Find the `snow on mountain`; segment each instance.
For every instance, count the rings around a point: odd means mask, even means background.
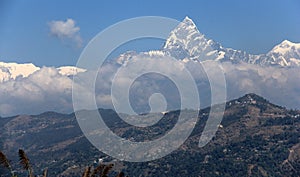
[[[220,44],[212,40],[207,38],[204,34],[200,33],[197,28],[193,21],[188,17],[186,17],[170,34],[163,48],[163,50],[167,52],[172,56],[176,58],[181,59],[187,58],[191,60],[198,61],[209,60],[230,61],[234,63],[244,62],[252,64],[256,64],[264,66],[269,65],[291,66],[293,65],[300,66],[300,44],[292,43],[286,40],[282,43],[274,47],[274,49],[267,54],[253,55],[243,51],[224,47]]]
[[[25,78],[37,71],[41,69],[42,68],[38,67],[31,63],[20,64],[16,63],[10,63],[0,62],[0,83],[10,80],[14,80],[18,78],[19,77]],[[75,75],[81,72],[85,72],[85,70],[83,69],[72,66],[64,66],[62,67],[56,68],[59,73],[64,76],[70,76]]]
[[[287,66],[300,66],[300,43],[294,43],[287,40],[284,40],[284,41],[274,47],[271,51],[267,53],[268,56],[272,58],[274,62],[280,63],[280,65]]]
[[[85,69],[79,68],[72,66],[65,66],[57,68],[58,72],[62,75],[66,76],[70,76],[75,75],[79,73],[87,71]]]
[[[122,54],[116,59],[116,63],[120,64],[124,64],[125,63],[132,58],[132,56],[136,55],[138,54],[134,51],[128,51]]]
[[[272,65],[279,66],[300,66],[300,43],[295,43],[285,40],[281,43],[277,45],[269,52],[267,54],[253,55],[243,51],[224,47],[220,44],[211,39],[208,39],[204,34],[200,33],[195,24],[189,17],[186,17],[170,34],[161,50],[150,51],[138,53],[134,51],[129,51],[119,56],[115,61],[118,64],[124,64],[134,56],[140,55],[145,56],[154,57],[171,56],[184,62],[193,61],[216,60],[221,61],[230,61],[233,63],[237,63],[244,62],[252,64],[257,64],[263,66],[268,66]],[[20,77],[27,77],[36,71],[40,70],[40,68],[31,63],[21,64],[0,62],[0,83],[6,81]],[[77,68],[73,66],[64,66],[62,67],[56,68],[61,75],[67,76],[71,76],[86,71],[83,69]]]
[[[15,79],[18,77],[27,77],[31,74],[40,69],[40,68],[36,66],[31,63],[22,64],[12,63],[8,63],[0,62],[0,82],[3,82],[11,79]]]
[[[192,60],[204,60],[208,59],[217,58],[218,56],[218,50],[220,49],[220,45],[213,41],[208,39],[202,34],[199,32],[196,26],[192,20],[188,17],[186,17],[170,34],[163,48],[163,50],[167,52],[172,56],[176,58],[181,59],[188,58]]]
[[[233,63],[238,63],[242,62],[264,66],[300,66],[300,44],[293,43],[286,40],[280,44],[274,47],[269,53],[265,54],[256,55],[250,54],[244,51],[227,48],[224,47],[220,44],[211,39],[207,38],[204,34],[200,33],[195,24],[189,17],[185,17],[185,18],[170,34],[161,50],[138,53],[134,52],[129,52],[121,55],[117,60],[118,64],[124,63],[134,56],[139,55],[146,55],[151,57],[156,56],[160,57],[163,56],[171,56],[184,62],[193,61],[216,60],[221,61],[229,61]]]

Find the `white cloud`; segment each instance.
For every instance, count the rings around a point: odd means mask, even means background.
[[[73,112],[72,99],[72,78],[60,74],[56,68],[48,67],[44,67],[25,78],[20,77],[15,80],[14,79],[0,83],[0,116],[9,116],[19,114],[35,114],[47,111],[53,111],[67,113]],[[261,66],[243,63],[237,64],[233,64],[229,63],[222,63],[227,85],[227,96],[228,100],[239,97],[250,92],[258,94],[266,98],[276,104],[290,108],[300,108],[300,92],[300,68],[261,67]],[[140,110],[148,105],[150,96],[158,91],[167,97],[168,104],[168,108],[173,109],[178,108],[179,103],[176,90],[170,81],[168,82],[160,76],[151,74],[141,77],[132,84],[131,93],[136,95],[131,95],[132,106],[137,106],[136,110]],[[92,92],[96,91],[96,101],[98,106],[102,108],[111,108],[112,104],[110,95],[111,89],[111,83],[115,73],[119,68],[115,65],[104,65],[97,77],[95,90],[91,89],[87,84],[87,80],[92,79],[93,70],[79,74],[83,75],[82,82],[75,86],[80,88],[80,92],[86,97],[93,96]],[[189,68],[196,81],[200,96],[201,107],[209,106],[210,102],[210,85],[203,69],[195,66],[193,62],[184,63]],[[164,64],[156,65],[157,70],[163,70],[167,73],[180,72],[179,68],[174,67]],[[128,79],[122,74],[119,79],[120,84],[128,84]],[[211,72],[217,76],[218,70],[210,65],[206,65]],[[83,98],[84,105],[88,105],[91,103],[85,103]],[[187,85],[186,89],[190,89]]]
[[[0,105],[0,115],[4,116],[20,114],[32,114],[41,113],[45,111],[72,112],[71,87],[72,89],[72,79],[66,76],[61,75],[56,68],[48,67],[44,67],[25,78],[19,78],[15,80],[11,80],[4,82],[0,84],[0,98],[1,96]]]
[[[246,93],[252,92],[260,95],[266,98],[272,102],[276,104],[290,108],[300,108],[300,98],[296,95],[300,95],[300,68],[298,67],[293,68],[273,67],[263,67],[256,65],[243,63],[236,65],[229,63],[223,63],[223,67],[225,71],[226,75],[227,87],[228,98],[230,99],[235,98],[242,95]]]
[[[255,93],[264,97],[273,103],[290,108],[300,108],[300,97],[296,96],[300,94],[300,67],[274,67],[276,66],[262,67],[262,66],[244,63],[237,64],[233,64],[230,62],[225,62],[221,64],[225,74],[227,95],[227,99],[230,100],[244,95],[248,93]],[[156,78],[156,76],[150,76],[145,78],[134,83],[132,88],[135,94],[138,95],[131,97],[134,98],[133,103],[136,102],[141,105],[141,100],[136,98],[141,98],[145,105],[148,103],[148,98],[144,96],[153,94],[153,91],[162,90],[169,90],[165,94],[170,94],[169,97],[174,97],[174,94],[166,83],[163,79]],[[189,62],[184,64],[189,68],[197,83],[201,102],[201,107],[205,107],[210,105],[210,84],[207,78],[204,70],[196,66],[194,62]],[[156,65],[157,70],[163,70],[169,73],[179,72],[181,69],[164,64]],[[218,77],[217,73],[220,68],[206,65],[211,74],[216,78]],[[123,82],[123,84],[127,84],[126,79],[121,77],[119,80]],[[216,82],[214,86],[224,87],[223,85],[219,85]],[[105,85],[104,80],[97,84]]]
[[[83,41],[79,33],[80,29],[80,27],[76,26],[76,22],[72,19],[69,18],[65,21],[52,21],[48,23],[50,29],[50,33],[55,36],[61,39],[70,39],[74,42],[75,42],[78,47],[81,47],[83,42]]]

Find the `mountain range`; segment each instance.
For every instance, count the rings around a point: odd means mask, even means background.
[[[291,67],[300,66],[300,43],[296,43],[286,40],[275,46],[268,53],[256,55],[247,53],[246,51],[237,50],[230,48],[223,47],[220,43],[208,38],[198,30],[194,22],[188,17],[185,18],[170,34],[161,50],[151,51],[139,53],[133,52],[126,52],[115,59],[116,63],[122,64],[124,63],[134,56],[140,54],[151,56],[171,56],[184,62],[191,61],[197,61],[214,60],[223,62],[228,61],[234,63],[238,63],[242,62],[264,66],[272,66]],[[23,64],[0,62],[0,82],[16,79],[18,77],[27,77],[31,74],[39,70],[40,68],[31,63]],[[60,74],[70,76],[84,71],[86,70],[72,66],[65,66],[63,67],[56,68]]]
[[[151,56],[171,56],[177,59],[185,61],[190,61],[188,60],[197,61],[214,60],[223,62],[227,61],[231,61],[233,63],[238,63],[242,62],[264,66],[280,66],[284,67],[289,66],[300,66],[300,43],[295,43],[285,40],[280,43],[267,53],[258,55],[250,54],[245,51],[237,50],[229,48],[224,47],[219,43],[213,40],[208,38],[198,30],[195,24],[189,17],[185,17],[185,18],[170,34],[161,50],[145,52],[143,54]],[[119,61],[120,63],[132,58],[132,55],[138,55],[132,51],[128,53],[120,56]]]
[[[286,176],[294,177],[300,175],[300,111],[287,109],[274,104],[255,94],[247,94],[242,97],[227,102],[223,119],[214,138],[203,148],[198,147],[199,139],[208,118],[210,107],[200,110],[197,123],[192,133],[183,145],[169,155],[157,160],[146,162],[132,163],[116,160],[101,152],[91,145],[82,133],[77,123],[75,113],[63,114],[52,112],[47,112],[37,115],[21,115],[0,119],[0,148],[11,161],[14,169],[18,170],[18,177],[26,176],[19,167],[17,153],[19,148],[24,149],[27,153],[35,173],[40,175],[44,169],[48,168],[49,176],[70,176],[75,177],[81,175],[86,166],[96,166],[100,161],[106,163],[113,163],[117,166],[113,169],[117,172],[122,170],[127,175],[132,177],[143,176],[238,176]],[[181,111],[172,111],[165,113],[158,123],[149,127],[134,127],[121,120],[113,110],[105,109],[99,109],[103,119],[109,128],[118,136],[135,141],[150,141],[160,137],[173,128]],[[0,167],[0,176],[8,176],[8,171]],[[156,116],[162,116],[158,112]]]
[[[20,64],[16,63],[10,63],[0,62],[0,83],[3,82],[11,80],[14,80],[18,78],[25,78],[37,71],[39,71],[41,68],[31,63]],[[55,68],[61,75],[66,76],[70,76],[75,75],[81,72],[83,72],[86,70],[73,66],[64,66],[56,68]]]

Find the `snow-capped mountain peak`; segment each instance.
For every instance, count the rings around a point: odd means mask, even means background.
[[[24,78],[28,77],[32,74],[41,69],[41,68],[31,63],[20,64],[16,63],[10,63],[0,62],[0,83],[11,80],[14,80],[18,78],[19,77]],[[63,75],[64,76],[72,76],[77,74],[81,72],[85,72],[87,70],[71,66],[64,66],[62,67],[56,68],[59,74]]]
[[[300,43],[294,43],[290,41],[286,40],[284,40],[279,44],[274,47],[271,51],[267,53],[267,56],[271,57],[274,61],[281,64],[281,65],[288,66],[300,66]]]
[[[40,69],[40,68],[31,63],[20,64],[14,63],[8,63],[0,62],[0,82],[6,81],[11,79],[15,79],[18,77],[27,77],[34,72]]]
[[[185,17],[185,19],[172,31],[171,32],[163,48],[164,51],[166,51],[172,56],[178,59],[181,59],[188,58],[192,60],[205,60],[212,55],[215,55],[214,58],[217,57],[217,53],[213,47],[216,47],[216,43],[213,41],[208,39],[201,33],[200,33],[195,24],[189,17]],[[218,45],[217,48],[219,47]]]
[[[119,56],[116,60],[117,64],[122,64],[127,62],[134,56],[140,55],[153,56],[171,56],[175,58],[184,62],[193,61],[215,60],[220,62],[229,61],[234,63],[247,62],[245,63],[255,64],[263,66],[300,66],[300,44],[295,43],[285,40],[281,43],[273,48],[269,53],[256,55],[250,54],[244,51],[224,47],[220,44],[211,39],[208,38],[203,34],[199,31],[196,25],[190,17],[186,16],[183,21],[178,24],[170,33],[162,49],[160,50],[138,53],[131,51],[132,52],[127,52]]]
[[[184,24],[191,27],[192,28],[197,28],[195,24],[192,19],[187,16],[186,16],[182,22]]]
[[[297,43],[294,43],[288,40],[284,40],[280,43],[284,45],[293,45]]]
[[[278,53],[282,55],[285,55],[292,52],[295,52],[299,54],[300,47],[300,43],[294,43],[290,41],[286,40],[283,41],[279,44],[274,47],[268,54],[273,53]]]

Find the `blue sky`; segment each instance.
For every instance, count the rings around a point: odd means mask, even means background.
[[[157,0],[147,1],[136,0],[126,1],[78,1],[68,0],[62,1],[54,0],[50,1],[34,0],[22,0],[18,1],[8,0],[0,0],[0,61],[9,62],[16,62],[20,63],[31,62],[39,66],[52,66],[75,65],[78,58],[85,45],[98,33],[102,30],[115,23],[126,19],[141,16],[163,16],[173,18],[181,21],[185,16],[189,16],[196,24],[199,30],[208,37],[220,42],[224,46],[247,51],[251,53],[266,53],[275,45],[286,39],[296,42],[300,42],[300,1],[296,0],[276,1],[277,0],[219,1],[215,0],[173,1],[161,1]],[[69,40],[63,40],[50,34],[49,24],[53,21],[65,21],[69,18],[76,22],[75,26],[80,28],[76,32],[82,41],[82,46],[71,45]],[[150,41],[148,45],[136,45],[137,50],[147,50],[150,48],[159,48],[162,41]],[[134,46],[129,50],[135,50]]]

